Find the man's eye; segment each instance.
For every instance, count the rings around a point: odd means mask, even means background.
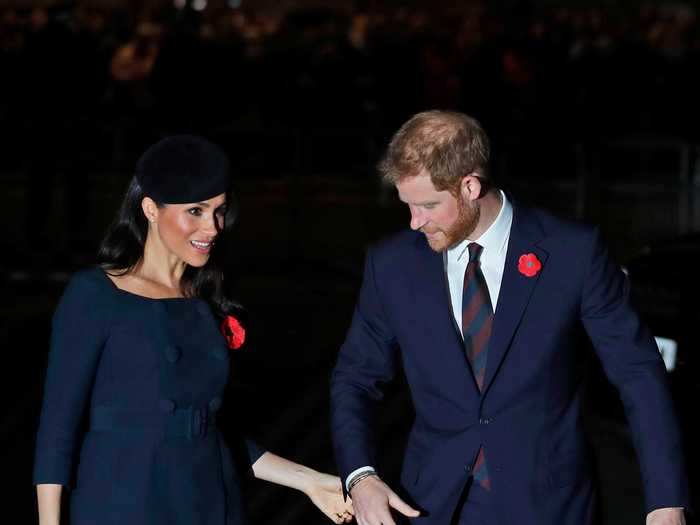
[[[433,204],[428,204],[424,205],[425,210],[426,209],[431,210],[435,208],[435,205]]]
[[[194,207],[187,210],[188,212],[189,213],[194,216],[200,216],[202,212],[201,208],[199,207]]]

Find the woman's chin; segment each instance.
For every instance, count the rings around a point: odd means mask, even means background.
[[[202,254],[196,254],[185,258],[185,262],[186,262],[188,266],[199,268],[205,266],[209,260],[210,257],[209,254],[204,255]]]

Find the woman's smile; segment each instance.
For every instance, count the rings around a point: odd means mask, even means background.
[[[204,241],[191,240],[190,243],[195,250],[200,253],[205,254],[209,253],[214,244],[214,240],[206,242]]]

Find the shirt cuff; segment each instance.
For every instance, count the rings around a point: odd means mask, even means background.
[[[345,488],[349,493],[349,484],[352,479],[358,475],[367,472],[375,472],[375,469],[371,466],[364,466],[351,472],[347,477],[345,481]]]

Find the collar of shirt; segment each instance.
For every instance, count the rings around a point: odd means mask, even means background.
[[[513,216],[512,204],[507,200],[505,195],[501,190],[501,208],[497,217],[484,234],[474,241],[485,247],[481,256],[480,267],[487,285],[492,305],[495,311],[497,306],[503,274]],[[462,328],[461,323],[462,299],[465,270],[468,264],[469,254],[467,247],[471,240],[467,239],[447,252],[444,257],[448,282],[453,315],[460,333]]]
[[[476,242],[484,248],[481,257],[482,267],[486,266],[490,266],[489,261],[500,255],[505,254],[507,247],[512,222],[513,212],[512,205],[508,200],[502,190],[499,190],[501,199],[501,208],[495,220],[489,227],[479,238],[474,240],[466,239],[448,250],[447,255],[447,263],[461,263],[466,266],[469,255],[467,247],[472,242]]]

